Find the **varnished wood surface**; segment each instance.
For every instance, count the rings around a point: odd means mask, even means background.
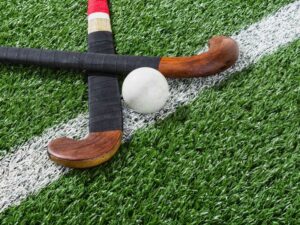
[[[48,146],[48,153],[50,158],[55,162],[61,165],[73,168],[88,168],[96,166],[101,164],[109,160],[115,155],[121,144],[122,138],[122,133],[119,129],[115,131],[111,131],[94,133],[90,133],[85,139],[81,140],[74,140],[70,138],[60,138],[50,142]]]
[[[206,52],[196,56],[186,57],[163,57],[160,62],[159,71],[167,77],[174,78],[186,78],[207,76],[216,74],[225,70],[232,66],[237,60],[239,55],[239,51],[238,44],[232,39],[228,37],[222,36],[215,36],[209,40],[209,50]]]

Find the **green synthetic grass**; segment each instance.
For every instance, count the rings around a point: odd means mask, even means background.
[[[242,0],[219,0],[215,1],[207,0],[198,1],[190,0],[133,0],[112,0],[113,29],[115,34],[118,53],[123,54],[148,55],[171,55],[192,54],[206,43],[211,36],[218,34],[230,34],[250,24],[275,11],[293,0],[277,0],[272,2],[261,0],[246,1]],[[66,121],[87,110],[87,89],[84,76],[77,73],[71,73],[29,68],[0,66],[0,89],[1,93],[0,102],[0,155],[4,154],[11,148],[26,141],[36,135],[40,135],[45,129],[61,122]],[[86,40],[86,0],[55,0],[43,1],[31,0],[23,1],[0,1],[0,45],[67,50],[85,51],[87,45]]]
[[[84,78],[80,74],[30,68],[0,66],[0,90],[1,94],[0,99],[0,155],[5,153],[10,148],[22,143],[29,139],[35,135],[40,135],[47,128],[74,117],[80,113],[87,110],[87,90]],[[26,1],[19,1],[0,1],[0,45],[9,46],[28,47],[54,49],[84,51],[86,48],[86,35],[83,34],[86,30],[85,11],[85,1],[43,1],[32,0]]]
[[[139,130],[130,143],[123,145],[118,155],[110,162],[98,168],[87,171],[74,171],[70,173],[40,192],[37,196],[30,197],[19,206],[8,210],[0,215],[0,224],[31,223],[54,224],[78,224],[84,220],[84,224],[260,224],[300,224],[300,151],[299,90],[300,40],[272,55],[265,57],[255,65],[242,72],[236,74],[221,86],[206,90],[191,104],[178,110],[175,114],[146,130]]]

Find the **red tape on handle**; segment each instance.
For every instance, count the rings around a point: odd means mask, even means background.
[[[109,10],[108,1],[106,0],[89,0],[88,3],[88,15],[91,15],[89,14],[100,12],[109,14]]]

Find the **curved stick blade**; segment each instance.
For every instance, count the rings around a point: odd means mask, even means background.
[[[234,65],[238,58],[239,54],[239,49],[238,45],[235,40],[229,37],[221,36],[215,36],[209,40],[209,49],[208,51],[196,56],[184,57],[163,57],[160,62],[159,69],[166,77],[173,78],[187,78],[207,76],[216,74],[225,70]]]
[[[51,141],[48,146],[48,152],[50,159],[59,164],[67,167],[76,168],[88,168],[96,166],[101,164],[107,161],[113,157],[118,150],[121,144],[122,138],[122,131],[109,131],[107,132],[90,133],[85,139],[81,140],[72,140],[74,139],[64,137]]]

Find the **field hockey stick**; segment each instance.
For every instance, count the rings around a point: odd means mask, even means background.
[[[187,57],[158,57],[136,56],[126,56],[92,53],[83,53],[56,51],[32,49],[16,48],[0,47],[0,63],[25,64],[65,69],[96,71],[112,74],[117,74],[126,75],[135,69],[142,67],[150,67],[158,70],[167,77],[174,78],[186,78],[212,75],[220,72],[232,66],[236,61],[238,59],[239,51],[237,43],[232,38],[221,36],[215,36],[209,40],[209,50],[206,52],[199,55]]]
[[[89,135],[84,139],[79,141],[64,137],[54,140],[49,143],[48,153],[51,159],[57,163],[68,167],[77,168],[87,168],[99,165],[109,160],[118,150],[122,140],[122,133],[123,126],[121,100],[117,76],[113,74],[109,74],[97,72],[92,72],[88,71],[89,101]],[[88,40],[89,52],[103,53],[110,54],[114,54],[114,47],[109,13],[109,9],[107,0],[88,0]]]

